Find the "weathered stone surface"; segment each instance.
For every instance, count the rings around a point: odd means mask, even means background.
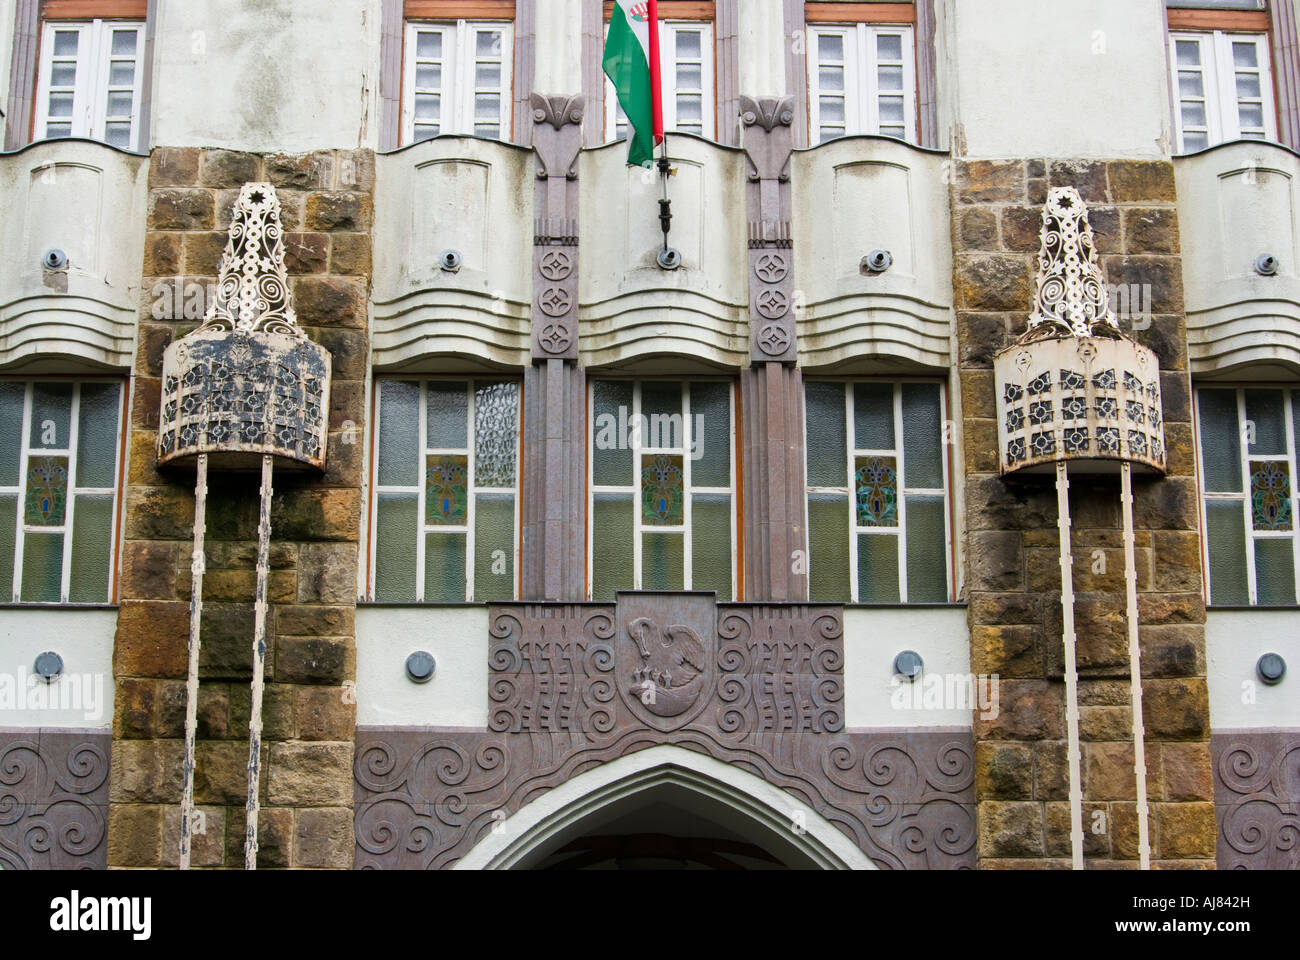
[[[1168,254],[1179,253],[1180,247],[1177,213],[1173,208],[1136,208],[1124,210],[1124,226],[1126,241],[1126,252],[1133,254],[1149,253]]]
[[[261,158],[256,154],[220,149],[203,150],[199,180],[205,186],[220,188],[238,188],[247,182],[261,180]]]
[[[352,802],[353,784],[351,767],[353,751],[352,742],[290,742],[271,744],[268,782],[269,800],[274,805],[305,806],[325,806],[348,805]]]
[[[155,377],[160,377],[163,353],[175,337],[175,331],[171,326],[154,323],[143,322],[138,325],[138,348],[136,364],[137,372]],[[142,389],[137,383],[137,392]]]
[[[258,814],[258,845],[257,864],[259,869],[274,868],[286,868],[292,866],[292,852],[294,837],[294,811],[290,808],[271,807],[263,805]],[[243,868],[246,820],[244,808],[229,807],[227,811],[226,852],[226,867]]]
[[[982,801],[977,805],[978,849],[980,858],[1042,856],[1044,852],[1043,835],[1043,806],[1036,802],[1008,801]]]
[[[1155,856],[1162,860],[1189,858],[1204,858],[1213,862],[1216,852],[1216,840],[1217,830],[1213,803],[1154,803]]]
[[[292,488],[287,485],[282,494],[272,503],[272,529],[283,539],[306,541],[355,541],[358,536],[360,523],[360,491],[353,488],[332,488],[320,489],[310,486]]]
[[[181,271],[182,257],[182,234],[154,232],[147,236],[143,266],[143,274],[147,277],[167,277],[179,275]]]
[[[330,254],[330,272],[340,275],[368,276],[371,272],[372,262],[371,242],[369,235],[340,233],[333,236]]]
[[[296,738],[296,704],[298,687],[293,684],[267,682],[264,688],[262,718],[264,743],[276,740],[290,740]],[[249,684],[232,685],[230,697],[230,737],[246,741],[249,735],[249,721],[251,713],[251,688]]]
[[[1083,771],[1085,797],[1094,800],[1132,800],[1136,798],[1136,785],[1133,746],[1130,742],[1083,743]]]
[[[976,740],[1050,740],[1065,737],[1064,685],[1041,680],[1009,679],[999,683],[999,713],[995,719],[976,713],[973,726]]]
[[[274,643],[276,679],[281,682],[319,684],[341,684],[347,677],[351,640],[341,638],[321,638],[277,637]]]
[[[152,230],[211,230],[214,225],[214,204],[212,194],[206,190],[170,188],[153,190],[150,194],[148,228]]]
[[[982,800],[1028,800],[1033,798],[1033,751],[1029,744],[988,741],[976,745],[975,754],[976,786],[976,798]]]
[[[1132,735],[1132,711],[1129,706],[1080,706],[1080,734],[1082,739],[1090,741],[1119,741],[1130,739]]]
[[[197,820],[191,832],[190,862],[192,867],[213,867],[223,865],[226,839],[226,818],[227,808],[220,806],[200,806],[196,810],[203,816]],[[162,865],[175,868],[179,863],[179,851],[181,811],[179,806],[170,806],[165,809],[162,851]]]
[[[168,487],[130,487],[127,492],[126,519],[126,537],[133,540],[188,540],[192,538],[194,513],[194,503],[192,489],[187,494],[182,488]]]
[[[306,327],[305,332],[312,340],[330,350],[332,361],[332,372],[335,380],[364,380],[369,359],[369,341],[364,330],[334,326],[321,327]],[[354,415],[363,413],[358,409]]]
[[[294,304],[301,323],[312,326],[338,326],[364,328],[367,317],[364,286],[358,280],[334,277],[301,277],[294,284]]]
[[[246,679],[251,677],[252,654],[251,650],[254,622],[254,611],[252,602],[221,603],[205,603],[202,613],[201,622],[200,676],[205,679]]]
[[[164,807],[150,804],[112,804],[108,811],[108,863],[110,867],[156,867],[161,863],[162,851]]]
[[[1112,847],[1109,829],[1109,804],[1085,801],[1081,805],[1083,832],[1083,849],[1086,858],[1108,859],[1111,855]],[[1058,801],[1045,804],[1045,854],[1050,857],[1068,857],[1072,856],[1071,831],[1071,804]],[[1095,824],[1107,828],[1099,832],[1093,828]]]
[[[1183,290],[1181,260],[1175,256],[1131,255],[1121,256],[1109,255],[1101,258],[1106,279],[1109,284],[1149,285],[1151,311],[1156,314],[1178,314],[1183,308]],[[1148,338],[1140,338],[1143,343],[1155,348]],[[1146,304],[1147,298],[1143,290],[1142,303]]]
[[[356,233],[369,233],[373,214],[370,198],[364,194],[349,192],[319,192],[310,194],[306,201],[306,226],[311,230],[334,231],[344,231]]]
[[[158,147],[153,150],[150,156],[148,185],[151,189],[157,187],[188,186],[197,182],[199,165],[199,150],[195,148],[178,148]]]
[[[276,154],[266,158],[266,176],[269,183],[278,188],[290,188],[302,190],[321,189],[329,186],[333,177],[333,156],[327,152],[295,155]]]
[[[196,748],[195,791],[196,800],[201,803],[234,804],[243,805],[246,800],[248,785],[247,767],[249,756],[249,748],[246,742],[238,740],[225,741],[199,741]]]
[[[966,470],[968,475],[983,473],[992,474],[998,469],[999,458],[996,421],[992,419],[966,419],[965,424],[966,445],[965,456]]]
[[[1023,161],[961,161],[956,164],[955,192],[960,202],[970,204],[1021,201],[1025,195],[1025,167]]]
[[[355,602],[357,595],[357,546],[349,543],[312,543],[301,547],[296,600],[300,603],[316,603],[333,604]]]
[[[184,742],[172,740],[122,740],[115,743],[112,750],[109,794],[111,803],[179,803],[182,791],[182,767]]]
[[[955,274],[956,305],[959,310],[1002,311],[1024,310],[1031,301],[1032,285],[1029,259],[1024,256],[998,255],[960,255],[957,259]]]
[[[114,671],[117,676],[182,677],[187,673],[189,621],[187,603],[172,601],[125,600],[120,604],[114,648]]]
[[[1208,692],[1204,678],[1143,679],[1143,715],[1148,738],[1159,740],[1185,740],[1204,741],[1209,735]]]
[[[1042,212],[1041,206],[1012,206],[1001,209],[1001,233],[1003,249],[1015,252],[1037,254],[1041,246]]]
[[[355,607],[346,605],[326,606],[314,605],[285,605],[276,607],[274,634],[278,636],[303,636],[308,637],[331,636],[353,636],[355,631]]]
[[[963,312],[957,317],[960,365],[964,368],[978,367],[991,368],[995,355],[1012,342],[1005,315]]]
[[[1069,799],[1069,772],[1067,743],[1060,741],[1041,741],[1033,743],[1034,759],[1034,798],[1040,800],[1058,800]]]
[[[1171,163],[1162,161],[1117,161],[1109,164],[1109,182],[1113,200],[1120,203],[1165,202],[1175,202],[1176,194],[1173,167]]]
[[[1144,624],[1177,623],[1205,623],[1205,606],[1203,596],[1199,593],[1182,594],[1140,594],[1138,598],[1140,620]]]
[[[1052,160],[1050,167],[1050,187],[1075,187],[1084,201],[1088,203],[1105,203],[1110,199],[1107,181],[1107,171],[1105,162],[1086,160]]]
[[[129,739],[150,738],[156,735],[154,721],[156,681],[144,678],[122,677],[117,679],[114,701],[114,737],[118,739]]]
[[[1053,489],[1040,483],[1024,483],[1010,482],[993,475],[975,475],[967,478],[966,490],[967,516],[967,528],[973,530],[1012,530],[1026,528],[1056,526],[1056,503]],[[1059,568],[1057,581],[1059,585]]]
[[[1160,757],[1162,765],[1164,789],[1162,799],[1169,801],[1212,801],[1214,797],[1213,770],[1210,744],[1205,742],[1160,743]]]
[[[297,689],[297,737],[303,740],[342,741],[352,739],[355,728],[355,697],[342,687],[314,687],[304,686]]]
[[[1141,651],[1141,670],[1143,678],[1166,678],[1205,675],[1204,638],[1203,626],[1190,624],[1171,624],[1167,625],[1139,625],[1139,643]]]
[[[998,249],[998,221],[996,213],[992,210],[976,207],[958,212],[957,249],[976,251],[994,251]]]
[[[1025,593],[1013,593],[999,594],[981,593],[970,597],[971,619],[973,623],[986,624],[1034,624],[1042,621],[1043,599],[1040,595]]]
[[[977,531],[969,534],[968,545],[968,583],[971,591],[1005,592],[1024,588],[1024,572],[1019,534],[1012,531]]]
[[[352,809],[343,807],[299,809],[296,813],[296,829],[293,860],[294,867],[320,869],[350,869],[353,864],[354,835]]]
[[[1038,678],[1044,674],[1040,636],[1041,628],[1025,625],[976,625],[971,628],[972,669],[974,673],[987,675],[996,674],[1005,678]]]
[[[179,543],[151,541],[128,541],[123,545],[122,574],[120,581],[120,594],[123,599],[163,600],[175,598],[177,556],[181,548]]]

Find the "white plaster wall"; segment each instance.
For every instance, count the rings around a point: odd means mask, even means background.
[[[911,697],[918,683],[923,695],[927,679],[932,685],[945,678],[970,675],[969,636],[965,606],[914,608],[846,608],[844,612],[844,671],[846,727],[851,728],[969,727],[972,722],[972,708],[926,708],[923,696],[918,709]],[[925,668],[915,684],[896,681],[892,663],[899,652],[910,649],[921,655]]]
[[[948,37],[945,53],[949,83],[939,83],[939,97],[952,101],[939,114],[952,117],[954,148],[969,157],[1164,157],[1170,153],[1170,120],[1164,4],[1157,0],[942,0]]]
[[[1206,658],[1212,730],[1289,727],[1300,727],[1300,610],[1255,608],[1251,610],[1208,610],[1206,625]],[[1287,663],[1287,672],[1281,683],[1271,686],[1261,683],[1256,672],[1256,664],[1260,656],[1270,652],[1280,654]]]
[[[114,686],[112,658],[117,609],[34,608],[0,610],[0,727],[29,728],[46,727],[107,729],[112,726]],[[57,652],[64,660],[64,674],[50,686],[32,672],[36,656],[45,651]],[[69,709],[46,708],[32,698],[34,691],[49,698],[44,702]]]
[[[377,146],[380,19],[380,0],[159,0],[155,50],[151,144],[168,146],[211,146],[235,149],[301,152],[317,149]]]
[[[536,0],[535,67],[533,90],[546,94],[574,94],[581,91],[582,43],[582,0]],[[589,110],[598,105],[587,105]]]
[[[785,72],[785,43],[782,4],[777,0],[739,0],[738,51],[740,82],[739,92],[753,97],[782,96],[788,95]]]
[[[361,725],[394,726],[486,727],[488,719],[488,672],[489,638],[487,606],[423,607],[381,607],[361,605],[356,611],[357,723]],[[436,659],[435,675],[428,683],[416,684],[405,677],[406,656],[419,650],[429,651]]]

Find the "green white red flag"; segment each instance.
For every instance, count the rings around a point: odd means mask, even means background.
[[[603,57],[603,69],[614,85],[618,99],[628,120],[629,132],[628,164],[650,167],[653,161],[654,147],[663,141],[663,128],[657,0],[615,0]]]

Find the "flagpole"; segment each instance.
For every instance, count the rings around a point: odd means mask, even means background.
[[[649,36],[652,137],[660,146],[660,154],[657,164],[661,179],[662,195],[659,201],[660,212],[659,216],[663,235],[662,255],[667,257],[669,249],[668,238],[672,216],[668,188],[670,169],[663,118],[662,65],[657,0],[648,0],[647,9]]]

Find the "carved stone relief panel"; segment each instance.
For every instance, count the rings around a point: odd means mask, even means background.
[[[105,869],[107,862],[107,824],[110,733],[45,729],[0,730],[0,870],[53,869]]]
[[[789,161],[792,149],[793,106],[790,98],[755,98],[740,96],[743,143],[749,162],[748,183],[751,355],[752,361],[794,361],[796,353],[793,274],[791,248]]]
[[[1219,828],[1217,863],[1219,869],[1300,869],[1300,729],[1290,730],[1239,731],[1212,734],[1211,741],[1216,812]]]
[[[533,360],[549,358],[577,360],[578,227],[577,155],[580,149],[584,99],[580,96],[551,96],[535,93],[531,95],[534,123],[533,144],[536,162],[533,292]]]

